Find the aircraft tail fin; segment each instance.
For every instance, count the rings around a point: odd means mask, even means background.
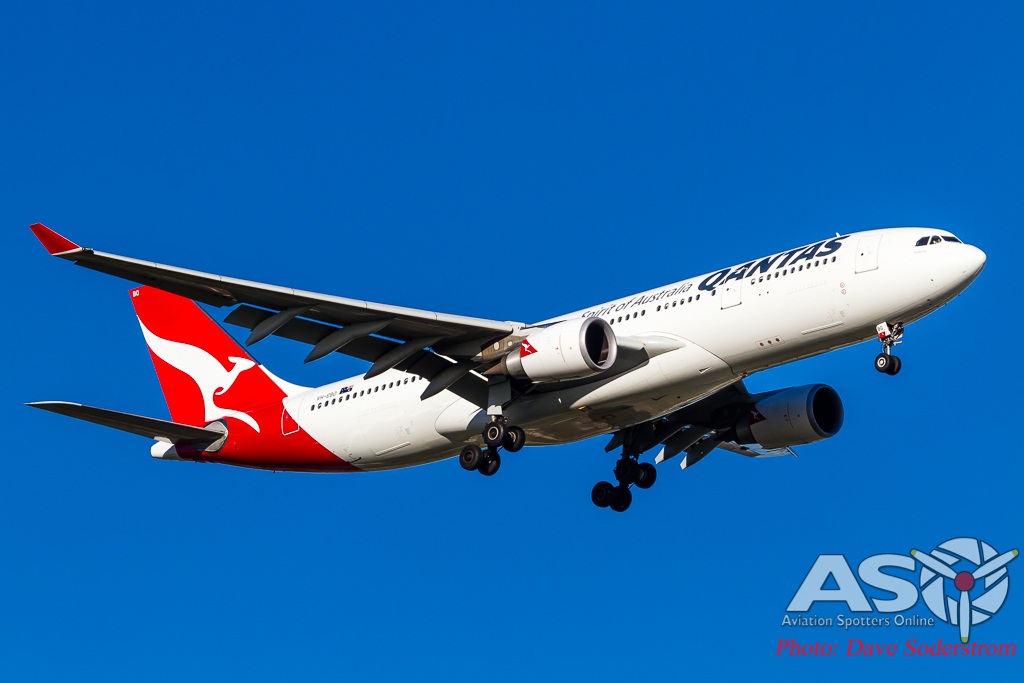
[[[152,287],[145,286],[130,290],[132,300],[173,420],[186,425],[206,425],[221,418],[235,418],[260,433],[260,426],[248,411],[278,402],[284,398],[307,389],[282,381],[260,365],[195,303],[189,299]]]

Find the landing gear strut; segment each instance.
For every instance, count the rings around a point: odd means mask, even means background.
[[[630,507],[632,500],[631,485],[635,485],[639,488],[644,489],[650,488],[655,482],[658,472],[652,463],[638,463],[638,456],[624,454],[617,463],[613,473],[618,482],[617,486],[605,481],[600,482],[593,487],[592,494],[592,502],[600,508],[608,507],[617,512],[623,512]]]
[[[882,344],[882,352],[876,356],[874,364],[877,371],[891,375],[896,375],[900,371],[902,364],[900,358],[892,354],[892,348],[902,342],[904,326],[902,322],[896,322],[891,326],[884,322],[876,326],[879,340]]]
[[[476,470],[485,476],[493,476],[498,470],[501,463],[499,452],[500,448],[510,453],[519,452],[525,443],[525,431],[517,426],[507,426],[503,418],[497,418],[488,423],[482,433],[482,437],[487,449],[482,449],[474,444],[467,445],[462,450],[459,458],[461,466],[468,471]]]

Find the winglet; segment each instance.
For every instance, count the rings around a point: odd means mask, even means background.
[[[81,249],[81,247],[40,223],[36,223],[29,226],[35,235],[51,255],[57,255],[68,252]]]

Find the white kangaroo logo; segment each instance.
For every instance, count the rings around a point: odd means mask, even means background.
[[[164,339],[149,331],[140,319],[140,323],[144,336],[149,347],[157,357],[192,378],[200,390],[204,402],[205,420],[208,423],[222,417],[233,417],[247,424],[259,434],[260,430],[258,423],[249,415],[243,412],[222,408],[216,405],[213,399],[214,395],[221,395],[229,390],[240,374],[256,365],[251,359],[232,356],[228,358],[234,365],[230,371],[225,370],[219,361],[207,351],[192,345]]]

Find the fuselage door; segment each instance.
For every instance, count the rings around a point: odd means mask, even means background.
[[[718,287],[718,292],[721,297],[721,309],[727,309],[738,305],[742,303],[741,296],[741,291],[742,279],[732,279]]]
[[[882,234],[871,234],[861,237],[858,243],[855,264],[855,273],[861,273],[876,270],[878,267],[878,253]]]

